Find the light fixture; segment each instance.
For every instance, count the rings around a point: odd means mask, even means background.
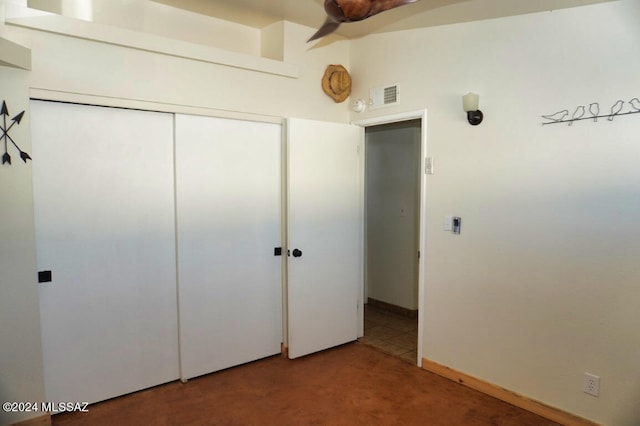
[[[479,95],[474,93],[469,93],[463,96],[463,110],[467,113],[467,117],[468,121],[471,125],[477,125],[481,123],[483,119],[483,113],[479,109]]]
[[[365,103],[362,99],[357,99],[359,100],[356,100],[351,103],[351,107],[354,112],[359,113],[363,112],[366,108],[366,104]]]

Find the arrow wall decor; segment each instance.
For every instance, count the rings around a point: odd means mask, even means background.
[[[22,151],[9,134],[9,132],[13,126],[17,124],[19,125],[24,115],[25,111],[21,112],[11,119],[11,123],[7,126],[7,117],[9,117],[8,109],[5,101],[3,100],[0,114],[2,117],[2,122],[0,126],[0,142],[3,142],[4,148],[4,154],[2,157],[2,164],[8,163],[11,166],[11,157],[8,150],[8,144],[10,141],[18,151],[21,158],[26,164],[27,160],[32,160],[28,153]]]

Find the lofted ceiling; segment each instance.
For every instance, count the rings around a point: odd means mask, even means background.
[[[502,17],[581,6],[614,0],[417,0],[419,1],[382,13],[364,21],[342,25],[336,33],[349,38],[354,38],[373,33],[404,30],[432,26]],[[326,17],[323,6],[325,0],[148,0],[253,27],[260,28],[278,21],[285,20],[314,28],[320,27]]]

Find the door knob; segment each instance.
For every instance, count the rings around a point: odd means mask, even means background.
[[[294,249],[292,253],[294,258],[295,256],[296,258],[301,257],[303,253],[302,252],[302,251],[298,249]]]

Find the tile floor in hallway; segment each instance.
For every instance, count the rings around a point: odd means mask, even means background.
[[[376,348],[414,364],[417,362],[417,345],[418,325],[417,318],[413,319],[391,312],[370,304],[365,304],[365,317],[364,336],[358,340],[363,343]]]

